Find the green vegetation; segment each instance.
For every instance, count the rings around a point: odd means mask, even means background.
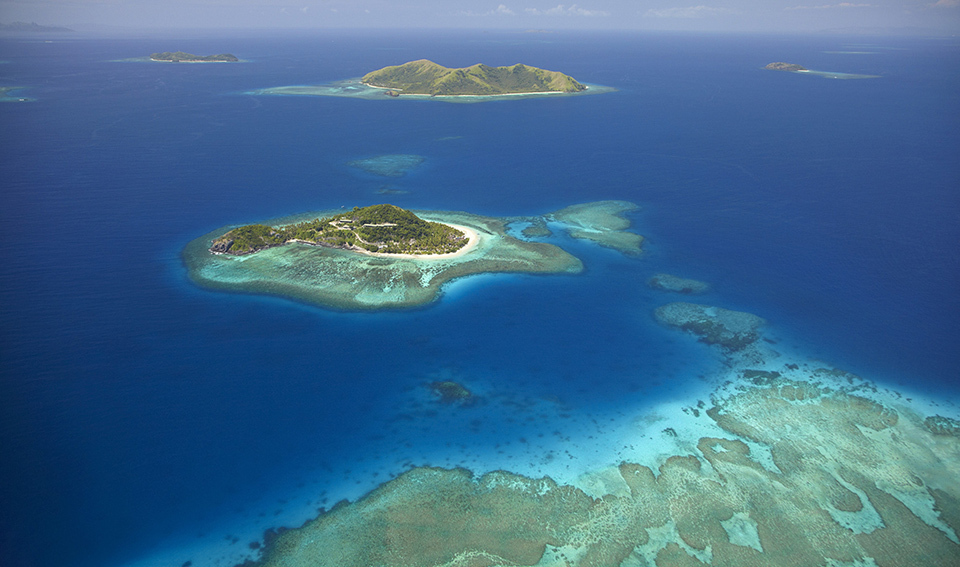
[[[463,232],[445,224],[426,221],[407,210],[388,204],[382,204],[362,208],[356,207],[351,211],[323,219],[318,218],[291,225],[275,227],[259,224],[241,226],[231,230],[213,242],[210,251],[235,255],[243,255],[294,241],[323,246],[381,253],[427,255],[452,253],[467,245],[468,239]]]
[[[236,62],[240,60],[237,57],[229,53],[204,56],[200,56],[180,51],[175,52],[166,52],[154,53],[150,55],[150,59],[156,61],[185,62]]]
[[[467,95],[492,95],[543,92],[578,92],[587,89],[584,85],[564,74],[519,64],[507,67],[491,67],[481,64],[459,69],[447,68],[427,60],[419,60],[396,66],[390,66],[364,75],[362,82],[372,86],[394,89],[404,94],[426,94],[434,96]]]
[[[286,235],[266,225],[254,224],[239,227],[230,231],[215,243],[214,247],[225,238],[231,241],[221,251],[218,247],[217,252],[228,252],[236,254],[251,253],[263,249],[284,244],[287,240]]]

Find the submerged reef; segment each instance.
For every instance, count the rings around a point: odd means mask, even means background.
[[[20,91],[26,89],[26,87],[16,86],[10,86],[8,87],[0,87],[0,102],[32,102],[34,99],[22,96],[18,96]]]
[[[347,165],[354,167],[375,175],[386,177],[401,177],[411,170],[419,166],[426,159],[422,156],[413,154],[387,154],[369,158],[356,160],[348,162]]]
[[[432,393],[436,396],[437,400],[445,404],[459,404],[464,405],[474,401],[473,393],[459,382],[448,380],[443,381],[436,381],[429,383],[429,387]]]
[[[525,238],[543,238],[552,236],[552,231],[547,227],[545,219],[541,217],[537,217],[530,220],[528,225],[520,231]]]
[[[764,319],[749,313],[733,311],[717,307],[706,306],[682,302],[666,304],[655,310],[654,315],[657,320],[665,325],[682,329],[696,335],[705,343],[717,345],[727,350],[734,351],[740,350],[757,341],[760,337],[758,330],[765,323]]]
[[[878,402],[876,386],[844,371],[783,361],[763,340],[734,353],[718,341],[711,344],[726,359],[720,382],[707,403],[697,403],[696,426],[662,430],[673,442],[668,453],[647,464],[626,460],[593,470],[567,484],[498,470],[479,475],[463,468],[417,467],[387,482],[353,503],[346,500],[296,529],[268,532],[262,554],[242,567],[343,567],[385,565],[392,567],[661,567],[765,565],[786,566],[955,565],[960,553],[960,482],[960,437],[955,420],[938,416],[923,418],[910,407]],[[707,319],[732,333],[747,329],[755,335],[762,319],[754,315],[689,304],[668,305],[685,316]],[[637,428],[628,442],[644,443],[645,433]]]
[[[577,487],[496,470],[479,477],[464,469],[416,468],[386,483],[355,503],[343,503],[300,527],[272,536],[260,561],[246,563],[260,567],[449,566],[537,565],[558,566],[816,565],[951,565],[960,554],[960,486],[955,481],[960,465],[960,438],[933,435],[919,420],[863,397],[825,388],[812,382],[778,379],[765,386],[752,387],[717,401],[705,412],[718,428],[718,436],[698,438],[690,453],[669,456],[657,470],[627,461],[599,473],[589,495]]]
[[[418,211],[417,216],[426,221],[450,225],[468,236],[469,242],[452,253],[426,254],[370,253],[360,250],[316,245],[310,239],[286,238],[284,227],[314,226],[316,219],[344,215],[343,210],[310,213],[239,228],[255,227],[254,239],[246,238],[238,256],[230,253],[237,240],[224,249],[237,227],[223,227],[190,242],[183,251],[182,257],[191,280],[202,287],[219,290],[282,296],[325,307],[355,310],[372,310],[410,307],[429,303],[438,297],[443,284],[453,279],[475,274],[495,272],[577,274],[584,268],[581,261],[552,243],[521,241],[506,234],[506,220],[457,212]],[[586,238],[603,243],[634,242],[626,251],[638,251],[642,236],[623,231],[631,223],[616,213],[637,208],[630,203],[605,201],[578,205],[570,218],[591,219]]]
[[[924,427],[933,434],[938,435],[950,436],[960,438],[960,421],[950,418],[938,415],[927,417],[924,421]]]
[[[626,230],[631,224],[624,214],[639,209],[635,203],[612,200],[570,206],[547,215],[547,220],[566,225],[567,231],[574,238],[590,240],[608,248],[612,248],[629,255],[641,254],[644,237]]]
[[[710,286],[704,282],[692,279],[682,278],[674,275],[662,273],[657,273],[647,281],[648,286],[654,289],[684,294],[699,294],[704,293],[709,290]]]

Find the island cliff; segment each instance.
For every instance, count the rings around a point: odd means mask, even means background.
[[[414,94],[437,96],[473,96],[552,92],[572,93],[586,90],[586,86],[564,74],[519,64],[507,67],[492,67],[480,64],[458,69],[447,68],[427,60],[423,59],[396,66],[390,66],[364,75],[361,80],[366,85],[388,89],[387,94],[391,96]]]

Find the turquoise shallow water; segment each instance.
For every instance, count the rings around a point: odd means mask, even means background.
[[[650,312],[674,297],[646,288],[646,278],[663,271],[712,283],[702,302],[756,313],[770,321],[783,348],[796,348],[887,384],[945,396],[957,390],[958,183],[957,78],[942,69],[959,58],[952,41],[882,40],[898,49],[862,59],[823,52],[844,49],[845,38],[584,35],[380,34],[372,37],[342,32],[286,39],[217,37],[174,41],[191,53],[234,52],[247,64],[178,66],[112,62],[158,50],[157,40],[80,39],[49,44],[3,40],[3,84],[27,86],[35,104],[3,106],[2,311],[2,531],[11,565],[105,565],[139,560],[172,541],[248,545],[233,526],[288,524],[344,495],[355,496],[411,465],[538,467],[550,450],[580,467],[590,452],[569,449],[610,420],[705,388],[699,378],[720,362],[689,338],[656,325]],[[484,275],[452,284],[438,303],[411,311],[367,314],[327,311],[279,299],[201,291],[187,281],[178,255],[187,242],[217,227],[316,210],[380,203],[387,199],[403,207],[465,211],[494,216],[539,214],[591,199],[625,199],[643,207],[630,218],[646,240],[644,257],[633,258],[559,235],[553,240],[584,261],[581,276]],[[270,86],[324,83],[421,56],[449,65],[528,63],[619,89],[607,95],[466,104],[241,95]],[[489,401],[462,414],[432,406],[422,384],[456,376]],[[382,154],[420,154],[424,163],[395,179],[359,171],[348,163]],[[867,81],[830,81],[761,69],[775,59],[881,77]]]

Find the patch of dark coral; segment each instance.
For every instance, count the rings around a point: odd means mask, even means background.
[[[441,403],[465,405],[474,402],[473,394],[465,386],[453,381],[433,381],[428,386]]]

